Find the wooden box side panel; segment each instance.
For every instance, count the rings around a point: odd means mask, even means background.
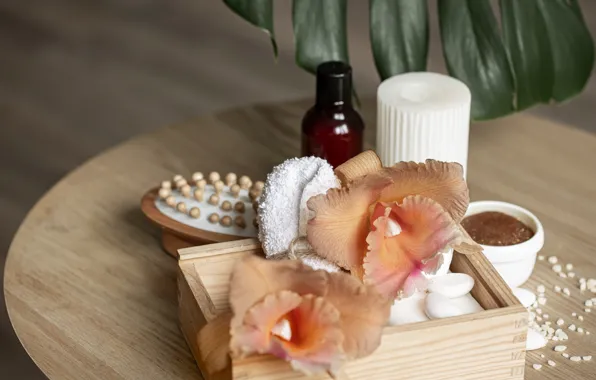
[[[460,318],[456,323],[453,319],[431,324],[430,328],[415,329],[408,331],[393,331],[387,327],[380,347],[369,357],[348,363],[339,379],[412,380],[486,380],[522,380],[524,375],[525,351],[525,340],[527,317],[524,313],[508,314],[498,310],[486,312],[485,317],[471,320]],[[246,359],[233,361],[233,379],[237,380],[260,379],[258,380],[301,379],[329,380],[327,375],[308,377],[293,371],[287,363],[270,356],[259,356]]]
[[[483,254],[465,255],[455,252],[453,258],[450,268],[452,272],[465,273],[474,278],[475,282],[474,287],[471,292],[472,296],[476,299],[485,310],[515,306],[519,308],[523,307],[519,301],[513,294],[509,287],[498,273],[494,267]]]

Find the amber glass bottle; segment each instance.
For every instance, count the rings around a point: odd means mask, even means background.
[[[350,65],[341,62],[327,62],[318,66],[316,80],[316,103],[305,115],[302,121],[302,156],[316,156],[326,159],[333,167],[337,167],[352,157],[362,152],[364,124],[359,114],[352,106],[352,73]]]

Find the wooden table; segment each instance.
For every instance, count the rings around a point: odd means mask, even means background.
[[[63,179],[38,202],[21,226],[11,246],[5,269],[5,293],[8,311],[17,334],[30,356],[50,379],[200,379],[200,375],[177,325],[175,271],[177,262],[160,250],[157,230],[145,220],[139,209],[140,198],[146,190],[175,173],[189,174],[195,170],[245,173],[254,178],[263,178],[272,167],[285,159],[299,154],[299,121],[310,101],[283,104],[254,106],[204,117],[136,138],[118,146],[91,160]],[[546,245],[541,254],[558,256],[561,263],[573,262],[577,276],[596,277],[596,136],[566,126],[525,115],[518,115],[497,121],[474,126],[470,135],[469,180],[473,199],[495,199],[513,202],[534,211],[546,228]],[[573,355],[596,355],[596,308],[590,315],[583,311],[583,300],[595,295],[587,292],[580,296],[576,280],[558,278],[545,261],[540,263],[526,287],[547,286],[548,303],[542,308],[554,323],[558,317],[592,332],[590,336],[569,332],[568,352]],[[573,363],[553,351],[549,348],[527,354],[526,379],[586,379],[595,377],[596,361]],[[367,142],[374,141],[374,104],[368,101],[362,110],[368,126]],[[569,298],[553,293],[555,283],[569,288],[573,294]],[[572,311],[585,315],[583,323],[571,317]],[[545,364],[541,371],[532,370],[533,363]],[[546,365],[546,359],[556,360],[554,369]]]

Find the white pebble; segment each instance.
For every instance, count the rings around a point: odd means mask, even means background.
[[[537,288],[538,293],[544,293],[546,290],[545,286],[541,284],[542,285],[538,285]]]
[[[571,263],[567,263],[565,267],[567,271],[571,271],[573,269],[573,265]]]
[[[431,293],[438,293],[450,298],[456,298],[465,295],[471,291],[474,285],[474,279],[469,275],[462,273],[451,273],[440,276],[434,277],[430,282],[428,289]]]
[[[554,351],[558,352],[562,352],[566,350],[567,348],[566,346],[562,345],[558,345],[554,347]]]
[[[577,332],[581,334],[585,333],[584,332],[584,329],[580,327],[578,329],[577,327]]]
[[[577,313],[573,312],[572,315],[572,317],[576,317],[577,315]]]
[[[540,370],[542,367],[542,365],[540,364],[533,364],[533,368],[536,370]]]
[[[548,360],[547,362],[549,366],[553,367],[557,365],[556,364],[553,360]]]
[[[536,331],[532,329],[529,329],[527,334],[526,349],[527,350],[529,351],[539,349],[543,347],[547,344],[547,341],[545,337]]]
[[[555,286],[554,289],[554,291],[558,293],[561,292],[561,287],[559,286]]]
[[[543,314],[542,318],[543,317],[545,319],[549,319],[549,314]]]
[[[542,358],[545,358],[545,355],[544,354],[540,354],[541,359]]]
[[[582,360],[586,361],[590,361],[592,358],[592,356],[590,355],[586,356],[582,356]]]
[[[439,293],[429,293],[425,300],[425,311],[428,317],[432,319],[438,319],[451,317],[465,314],[463,311],[454,304],[453,304],[449,298]]]
[[[584,321],[584,317],[581,315],[579,315],[578,318],[578,320],[583,321]]]
[[[563,278],[567,278],[567,276],[564,272],[560,272],[559,274],[558,272],[559,277]]]
[[[564,325],[564,320],[561,318],[559,318],[556,322],[557,325],[560,326]]]
[[[567,328],[571,331],[576,331],[576,326],[573,324],[572,324]]]
[[[555,256],[551,256],[548,258],[548,262],[551,264],[556,264],[558,262],[558,258]]]
[[[566,358],[569,358],[569,354],[566,353],[562,353],[562,356]]]
[[[572,356],[571,355],[570,360],[574,362],[578,362],[581,361],[581,357],[579,356]]]
[[[586,300],[584,304],[587,307],[593,307],[593,303],[592,300]]]
[[[591,278],[587,280],[587,287],[590,288],[594,288],[596,285],[596,279]]]
[[[544,261],[545,257],[546,256],[540,255],[538,257],[539,262],[540,261]]]
[[[582,277],[582,278],[579,279],[579,281],[580,283],[585,282],[586,282],[586,279]]]
[[[513,293],[523,306],[527,308],[531,306],[536,300],[536,295],[532,292],[526,289],[520,288],[513,288]]]
[[[570,294],[571,294],[569,289],[567,288],[563,288],[562,292],[563,290],[563,292],[566,296],[570,296]]]
[[[552,270],[557,273],[561,272],[562,268],[560,264],[557,264],[552,266]]]
[[[567,275],[569,278],[575,278],[576,276],[575,272],[568,272]]]
[[[548,300],[544,297],[538,297],[537,301],[539,305],[545,305],[547,301]]]
[[[591,309],[590,308],[586,308],[583,310],[587,313],[590,313],[591,311]]]
[[[585,282],[580,282],[580,290],[581,292],[585,291],[587,287]]]

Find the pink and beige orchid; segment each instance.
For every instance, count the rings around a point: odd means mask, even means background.
[[[440,264],[443,256],[439,254],[451,247],[463,254],[481,252],[481,247],[472,241],[460,225],[469,203],[469,194],[460,164],[428,160],[424,163],[402,162],[388,168],[381,167],[379,159],[371,158],[370,151],[337,168],[336,172],[342,181],[342,188],[329,190],[325,195],[319,195],[310,199],[307,205],[314,214],[307,227],[307,239],[317,254],[351,272],[366,283],[374,285],[380,293],[392,299],[399,295],[408,296],[416,289],[424,286],[424,273],[434,273]]]
[[[252,256],[239,261],[233,272],[230,285],[230,303],[233,314],[230,324],[230,350],[233,357],[242,357],[253,354],[270,354],[289,362],[294,369],[310,374],[325,371],[335,375],[345,361],[365,356],[373,352],[380,343],[382,329],[388,319],[390,303],[373,288],[345,273],[329,273],[321,270],[316,271],[296,260],[271,261]]]

